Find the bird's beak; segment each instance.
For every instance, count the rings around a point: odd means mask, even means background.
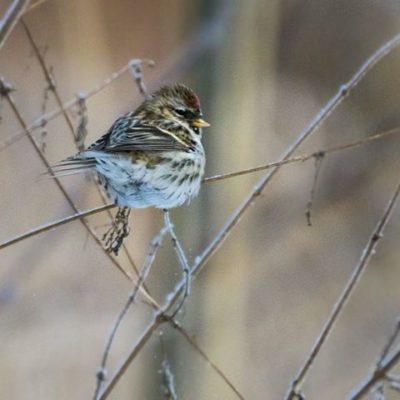
[[[198,118],[192,121],[192,125],[198,128],[209,127],[210,125],[209,123],[204,120],[200,118]]]

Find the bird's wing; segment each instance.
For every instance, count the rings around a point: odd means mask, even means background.
[[[107,133],[96,142],[91,145],[87,150],[89,151],[93,150],[97,151],[112,152],[141,151],[164,151],[179,150],[186,151],[190,149],[190,145],[186,143],[169,130],[155,126],[143,125],[136,118],[121,117],[115,122]]]

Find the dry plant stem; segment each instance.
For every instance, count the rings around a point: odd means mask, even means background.
[[[281,161],[288,159],[298,148],[320,126],[345,98],[356,86],[368,71],[391,51],[400,44],[400,33],[375,52],[356,72],[348,83],[341,86],[337,92],[318,113],[311,121],[307,127],[303,130],[294,142],[286,151],[283,156]],[[279,169],[281,166],[277,166],[257,183],[250,194],[232,215],[224,226],[199,257],[196,258],[191,270],[192,275],[196,276],[207,262],[220,246],[240,220],[242,216],[249,208],[253,202],[261,193]],[[106,399],[133,360],[150,338],[165,318],[163,314],[158,311],[154,316],[138,340],[134,345],[127,356],[106,386],[100,397],[101,400]],[[166,311],[170,310],[185,289],[185,282],[181,281],[170,295],[166,304],[163,308]]]
[[[185,285],[181,300],[171,315],[171,320],[175,317],[182,307],[186,298],[187,298],[190,293],[191,276],[190,271],[190,267],[187,258],[181,245],[175,233],[173,225],[171,222],[168,210],[163,210],[164,215],[165,227],[168,229],[171,236],[173,247],[176,253],[178,260],[183,272],[184,277]]]
[[[254,167],[228,173],[221,174],[205,178],[203,183],[212,183],[217,181],[248,174],[266,170],[275,167],[294,163],[307,161],[313,158],[317,158],[319,154],[327,155],[327,154],[339,152],[353,148],[359,147],[365,144],[369,144],[375,141],[400,133],[400,127],[396,127],[386,131],[371,135],[367,137],[354,142],[321,150],[308,154],[289,158],[282,161],[274,162]]]
[[[383,363],[393,346],[400,332],[400,319],[398,319],[396,325],[396,326],[392,334],[389,338],[386,344],[378,361],[376,367],[377,369],[381,368]]]
[[[171,370],[171,367],[169,363],[167,358],[164,358],[164,359],[161,365],[162,382],[162,386],[164,390],[164,398],[167,400],[178,400],[177,394],[176,393],[174,380],[174,376]]]
[[[383,362],[381,366],[373,371],[369,377],[348,397],[348,400],[359,400],[363,398],[380,382],[386,378],[387,373],[391,371],[395,366],[399,364],[400,360],[400,349],[398,349],[384,362]]]
[[[143,61],[136,59],[134,59],[129,62],[129,66],[131,73],[132,77],[136,83],[138,87],[140,92],[146,99],[149,98],[149,94],[146,86],[143,79],[142,62]],[[154,67],[155,63],[149,59],[148,64],[149,67]]]
[[[104,206],[100,206],[89,210],[79,212],[70,216],[45,224],[29,231],[21,235],[15,237],[7,241],[0,244],[0,250],[14,244],[39,234],[46,231],[51,230],[68,223],[74,221],[78,219],[84,218],[97,213],[112,209],[116,207],[114,204],[108,204]]]
[[[27,129],[32,132],[34,130],[41,127],[44,121],[48,122],[52,120],[70,109],[75,106],[79,103],[80,99],[75,97],[63,104],[62,108],[58,108],[38,117],[31,125],[27,126]],[[130,68],[130,63],[128,63],[119,70],[115,72],[101,83],[100,84],[84,94],[81,94],[81,100],[82,97],[86,100],[102,91],[107,87],[113,82],[118,79],[126,73]],[[4,140],[0,145],[0,151],[5,149],[5,148],[21,139],[26,135],[25,130],[22,130],[15,133]],[[154,63],[150,60],[141,60],[141,62],[147,65]]]
[[[240,400],[245,400],[243,395],[239,391],[236,387],[228,378],[218,366],[212,361],[210,359],[207,355],[199,346],[193,337],[189,335],[187,331],[182,328],[180,324],[179,324],[174,320],[170,320],[171,324],[187,341],[196,351],[210,366],[222,379],[232,390]]]
[[[397,126],[396,128],[380,133],[368,137],[355,142],[314,152],[310,154],[286,159],[287,160],[267,164],[256,167],[229,173],[212,176],[204,179],[203,183],[211,183],[225,179],[261,171],[275,167],[297,162],[303,162],[316,157],[316,154],[321,153],[327,154],[341,151],[361,146],[390,136],[394,134],[400,133],[400,130]],[[0,249],[4,248],[33,236],[83,217],[105,211],[110,212],[110,209],[116,207],[115,205],[109,204],[72,215],[49,223],[29,231],[21,235],[19,235],[0,244]]]
[[[393,376],[389,374],[386,374],[385,379],[389,384],[389,387],[393,390],[399,393],[400,391],[400,378]]]
[[[15,26],[29,5],[30,0],[13,0],[12,4],[8,8],[4,16],[0,21],[0,49],[2,48],[8,37]]]
[[[13,98],[9,92],[4,95],[9,104],[16,118],[25,131],[25,132],[35,151],[47,169],[51,172],[51,167],[45,156],[44,156],[39,147],[28,128],[22,116],[19,111]],[[79,213],[79,211],[70,197],[62,185],[58,178],[54,177],[54,181],[56,185],[64,196],[68,203],[75,213]],[[93,238],[97,244],[98,244],[102,247],[101,241],[97,236],[94,231],[86,221],[81,217],[79,220]],[[132,278],[119,264],[112,256],[108,255],[113,264],[130,280],[132,280]],[[0,84],[1,87],[7,86],[2,78]]]
[[[334,306],[330,315],[314,345],[309,355],[300,369],[296,377],[292,383],[286,398],[287,400],[294,399],[301,394],[301,387],[305,379],[308,372],[313,364],[323,345],[327,339],[346,303],[360,279],[370,260],[380,239],[382,238],[383,232],[390,218],[399,196],[400,192],[400,183],[399,183],[384,212],[376,227],[373,231],[363,251],[358,263]]]
[[[160,332],[160,341],[162,346],[163,352],[163,359],[160,372],[162,376],[162,385],[164,397],[167,400],[178,400],[175,387],[175,381],[174,376],[172,372],[170,363],[169,363],[162,338],[162,332]]]
[[[46,65],[44,60],[36,43],[31,32],[28,27],[23,18],[21,18],[21,24],[26,34],[30,44],[32,48],[42,70],[48,85],[49,90],[53,93],[57,104],[62,110],[62,114],[75,141],[76,139],[76,135],[74,127],[72,122],[67,112],[63,108],[63,104],[60,96],[56,87],[54,79]]]
[[[312,225],[311,218],[311,214],[314,201],[315,193],[319,175],[320,175],[321,168],[323,159],[325,155],[323,152],[320,152],[316,154],[315,159],[315,171],[314,173],[313,182],[310,194],[310,198],[307,204],[305,216],[306,214],[307,224],[307,225],[311,227]]]
[[[160,230],[158,235],[151,241],[150,247],[137,281],[132,291],[129,295],[128,300],[119,314],[111,332],[104,351],[100,367],[96,376],[97,379],[95,392],[94,396],[94,400],[97,400],[101,389],[102,384],[106,378],[106,367],[112,344],[118,329],[123,319],[131,305],[135,302],[136,297],[141,286],[143,285],[154,262],[158,248],[161,246],[164,235],[168,232],[165,227]]]
[[[24,14],[26,14],[33,10],[37,7],[47,2],[49,0],[37,0],[36,2],[32,4],[25,10]]]
[[[72,121],[67,112],[63,107],[63,104],[52,75],[47,67],[43,57],[40,52],[39,48],[35,41],[31,32],[23,18],[21,18],[21,22],[30,44],[38,61],[48,85],[49,90],[52,92],[66,122],[79,151],[83,150],[83,143],[80,144],[78,140],[79,139],[78,135],[75,131]],[[127,257],[130,264],[137,275],[138,271],[131,255],[125,245],[122,245],[123,250]],[[77,97],[77,104],[82,105],[85,101],[85,97],[82,95]],[[134,60],[137,69],[141,71],[141,60]],[[103,204],[107,204],[104,198],[101,194],[101,189],[98,187]],[[113,221],[112,213],[108,210],[107,213],[111,221]],[[139,81],[136,82],[140,91],[142,88]]]

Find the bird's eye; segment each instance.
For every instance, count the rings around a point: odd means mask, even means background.
[[[194,127],[192,128],[194,132],[198,135],[200,133],[200,129],[198,127]]]
[[[181,116],[185,116],[186,112],[186,110],[181,108],[175,108],[174,110],[177,114]]]

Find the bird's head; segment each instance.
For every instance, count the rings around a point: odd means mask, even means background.
[[[201,134],[201,128],[210,126],[209,123],[202,119],[203,116],[201,110],[199,98],[191,89],[181,84],[175,84],[173,85],[165,86],[161,88],[150,97],[146,102],[145,108],[153,113],[153,118],[168,120],[189,127],[197,134]]]

